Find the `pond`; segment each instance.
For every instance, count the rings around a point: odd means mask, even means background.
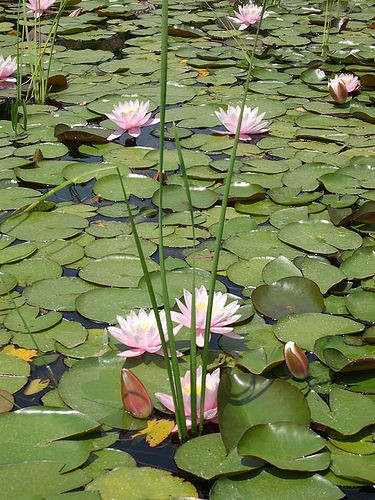
[[[252,499],[373,499],[375,478],[374,410],[375,322],[375,177],[374,50],[371,41],[375,8],[371,2],[268,1],[261,21],[261,3],[169,1],[166,101],[163,105],[162,0],[66,0],[0,2],[0,443],[0,485],[9,499],[165,499],[169,498]],[[174,332],[168,338],[181,374],[186,423],[194,428],[180,444],[170,387],[166,347],[159,336],[149,284],[164,327],[164,310],[171,309]],[[191,366],[208,365],[203,434],[196,436],[191,408]],[[142,400],[143,416],[129,410],[135,392]],[[209,289],[213,295],[213,315],[205,333]],[[241,106],[245,106],[238,145],[235,137]],[[164,131],[162,168],[159,136]],[[139,246],[149,271],[144,272]],[[163,297],[163,275],[169,287]],[[214,272],[215,247],[220,251]],[[196,314],[194,331],[191,310]]]

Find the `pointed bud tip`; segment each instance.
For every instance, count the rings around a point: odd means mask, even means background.
[[[146,419],[151,416],[153,409],[153,405],[146,389],[142,383],[136,376],[136,375],[129,370],[124,368],[121,372],[121,392],[124,409],[133,416],[137,418]]]
[[[294,377],[298,379],[303,380],[307,378],[309,370],[309,362],[303,350],[293,341],[290,341],[285,344],[284,349],[284,358],[289,371],[292,375]]]

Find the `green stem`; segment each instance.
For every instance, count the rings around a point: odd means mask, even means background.
[[[195,257],[194,260],[192,279],[192,294],[190,328],[190,394],[191,416],[191,423],[192,435],[193,437],[197,435],[197,370],[197,358],[196,335],[196,296],[195,273]],[[196,240],[194,215],[192,202],[186,169],[176,126],[173,123],[176,147],[187,197],[192,228],[193,249],[195,248]]]
[[[173,372],[173,380],[170,380],[171,386],[174,384],[176,397],[174,401],[176,420],[180,440],[183,442],[187,439],[187,431],[181,384],[180,374],[173,331],[170,308],[164,256],[163,231],[163,175],[164,153],[165,122],[167,83],[168,49],[168,0],[162,0],[162,7],[161,44],[161,66],[160,89],[160,119],[159,160],[159,208],[158,212],[159,220],[159,244],[160,272],[164,306],[166,317],[167,328],[171,354],[171,360]]]
[[[251,53],[247,75],[244,85],[244,91],[240,108],[240,112],[239,116],[228,168],[228,172],[226,178],[218,228],[216,237],[214,255],[211,270],[206,319],[204,344],[202,354],[202,380],[201,391],[199,430],[201,434],[203,430],[205,394],[205,387],[208,359],[208,351],[210,332],[210,328],[215,288],[216,278],[221,247],[226,213],[231,183],[238,146],[241,127],[248,91],[249,84],[251,77],[257,43],[266,6],[266,0],[264,0],[262,7],[261,18],[258,24],[253,47]]]

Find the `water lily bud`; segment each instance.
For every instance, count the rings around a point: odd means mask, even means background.
[[[290,341],[285,344],[284,349],[284,355],[285,361],[290,372],[293,376],[298,379],[303,380],[308,376],[309,366],[309,362],[305,354],[301,348],[293,341]]]
[[[335,78],[329,81],[328,85],[328,89],[331,96],[334,101],[340,104],[344,103],[346,100],[348,96],[348,92],[345,84],[340,78],[336,76]]]
[[[122,369],[121,374],[121,392],[124,409],[134,417],[145,419],[149,418],[153,410],[153,405],[146,389],[140,380],[128,369]]]

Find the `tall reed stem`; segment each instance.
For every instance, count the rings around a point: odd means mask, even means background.
[[[200,413],[199,431],[201,434],[203,430],[204,410],[206,377],[207,373],[208,356],[209,338],[215,288],[216,278],[221,247],[227,206],[238,146],[241,127],[248,91],[249,84],[251,77],[256,49],[264,13],[266,8],[267,0],[264,0],[262,5],[261,18],[258,24],[253,46],[249,62],[249,66],[244,86],[244,91],[240,107],[240,112],[239,116],[228,168],[221,208],[218,228],[216,238],[214,254],[211,270],[208,298],[208,300],[205,329],[204,344],[202,354],[202,381],[201,390]]]
[[[162,0],[162,7],[161,44],[161,66],[160,89],[160,119],[159,160],[159,208],[158,212],[159,222],[159,245],[160,273],[164,305],[170,349],[171,360],[173,375],[173,380],[170,380],[171,388],[173,384],[175,388],[175,396],[174,401],[176,420],[180,440],[183,442],[187,439],[187,431],[181,384],[180,379],[180,374],[173,331],[170,308],[164,255],[163,230],[163,175],[164,153],[165,121],[167,85],[168,49],[168,0]]]

